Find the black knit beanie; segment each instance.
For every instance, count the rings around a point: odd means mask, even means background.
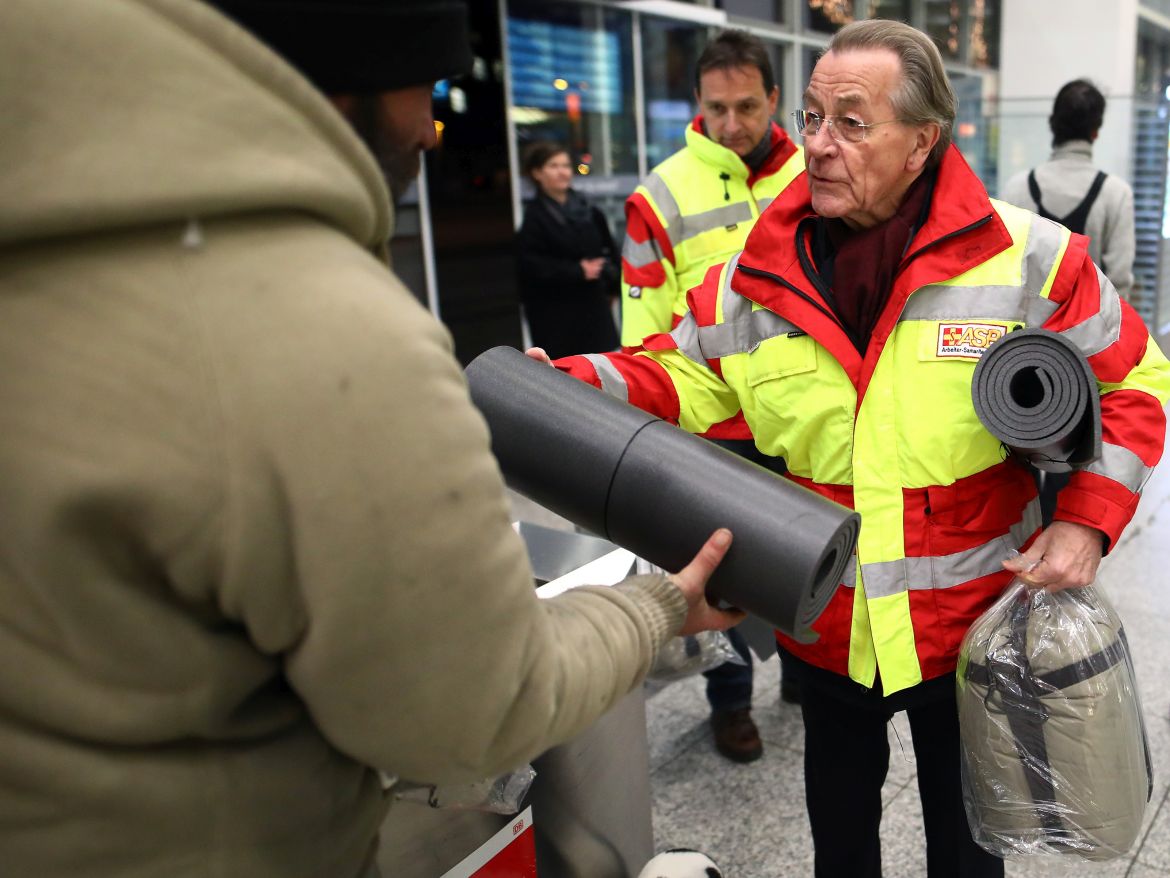
[[[213,5],[269,45],[326,94],[369,94],[426,83],[468,72],[472,66],[466,6],[458,0],[208,0]]]

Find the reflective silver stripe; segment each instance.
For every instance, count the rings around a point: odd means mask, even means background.
[[[1127,448],[1113,444],[1103,443],[1101,457],[1086,467],[1086,471],[1102,476],[1118,483],[1134,493],[1140,492],[1153,472],[1153,467],[1147,467],[1139,457]]]
[[[750,301],[736,292],[732,286],[732,281],[737,270],[742,251],[738,251],[728,260],[724,269],[723,283],[721,293],[722,324],[738,323],[749,315],[752,309]]]
[[[628,403],[628,386],[625,379],[604,354],[589,354],[585,357],[595,368],[601,384],[601,390],[607,394]]]
[[[992,285],[972,286],[929,285],[918,290],[911,296],[899,320],[954,320],[984,318],[1021,322],[1031,326],[1040,326],[1060,306],[1039,295],[1060,252],[1061,238],[1060,228],[1049,222],[1033,216],[1020,265],[1021,286]]]
[[[688,312],[671,333],[681,353],[696,363],[707,366],[700,340],[700,330],[693,314]]]
[[[873,598],[893,596],[907,590],[945,589],[961,585],[970,581],[1002,570],[1002,563],[1012,549],[1017,549],[1041,524],[1039,499],[1033,499],[1025,508],[1020,521],[1010,527],[1008,534],[993,539],[979,547],[943,556],[909,557],[899,560],[862,565],[862,574],[867,597]]]
[[[1059,308],[1059,304],[1047,298],[1035,296],[1029,299],[1027,309],[1024,315],[1024,322],[1028,327],[1035,328],[1041,327],[1055,312]]]
[[[1113,286],[1097,267],[1096,269],[1100,291],[1100,304],[1098,312],[1081,323],[1062,331],[1061,335],[1074,343],[1085,356],[1091,356],[1107,348],[1119,340],[1121,325],[1121,313],[1120,298]]]
[[[1065,231],[1062,227],[1033,213],[1031,219],[1027,241],[1021,267],[1022,285],[1033,294],[1040,294],[1060,254]]]
[[[1040,327],[1058,309],[1059,304],[1040,294],[1054,269],[1057,257],[1061,254],[1061,247],[1066,232],[1062,227],[1037,215],[1033,215],[1030,222],[1028,240],[1021,266],[1022,289],[1031,294],[1025,300],[1025,312],[1021,315],[1024,323],[1031,328]]]
[[[840,584],[848,588],[855,588],[856,584],[856,574],[857,570],[856,559],[854,556],[853,562],[849,564],[843,574],[841,583]]]
[[[623,242],[622,259],[635,269],[659,262],[661,257],[657,243],[652,239],[639,243],[627,236]]]
[[[731,285],[741,253],[736,253],[725,266],[721,294],[722,322],[715,325],[698,327],[698,345],[705,359],[716,359],[738,353],[748,353],[755,349],[762,341],[799,330],[796,326],[769,310],[753,310],[752,302],[735,291]]]
[[[672,244],[677,245],[682,241],[711,230],[718,229],[744,222],[750,222],[754,218],[749,202],[741,201],[696,213],[682,216],[680,221],[676,227],[671,227],[668,231]]]
[[[767,196],[758,199],[757,202],[758,208],[761,213],[771,204],[775,197],[776,196]]]
[[[681,211],[673,194],[661,176],[655,172],[651,172],[642,184],[647,191],[660,214],[665,227],[672,243],[676,243],[675,234],[681,218]]]
[[[734,323],[727,323],[699,328],[699,342],[702,350],[708,358],[714,359],[740,353],[749,353],[766,340],[798,331],[797,327],[773,312],[766,310],[756,310]]]
[[[683,215],[676,199],[663,178],[653,171],[642,183],[661,215],[668,236],[672,246],[678,246],[681,242],[707,231],[754,220],[753,213],[748,201],[740,201],[692,214]]]
[[[899,320],[960,320],[980,318],[1000,319],[1007,321],[1020,321],[1024,318],[1023,289],[1013,286],[958,286],[928,285],[916,291],[909,299]]]

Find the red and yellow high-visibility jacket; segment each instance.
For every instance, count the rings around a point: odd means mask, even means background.
[[[670,333],[648,338],[641,353],[565,358],[557,366],[697,434],[741,411],[762,452],[786,460],[788,477],[862,513],[857,564],[814,627],[820,640],[805,646],[778,635],[785,647],[805,660],[871,687],[878,671],[887,694],[954,670],[960,640],[972,621],[995,600],[1011,577],[1000,565],[1009,549],[1027,545],[1039,531],[1040,515],[1032,478],[980,424],[971,399],[971,377],[982,350],[1001,334],[1031,325],[1062,333],[1087,356],[1100,384],[1103,456],[1073,477],[1060,494],[1055,518],[1097,527],[1113,545],[1134,513],[1141,488],[1163,451],[1170,367],[1140,319],[1087,257],[1086,239],[1022,209],[992,200],[954,147],[940,165],[929,217],[912,240],[864,356],[857,351],[800,264],[812,256],[797,231],[800,220],[812,216],[806,177],[801,174],[757,224],[743,251],[725,265],[713,267],[690,296],[688,316]]]
[[[627,226],[622,255],[622,343],[627,350],[638,347],[646,335],[670,331],[686,312],[686,293],[700,283],[707,267],[722,263],[741,250],[754,223],[776,196],[804,169],[803,152],[774,121],[770,126],[771,148],[761,167],[754,173],[736,153],[703,134],[702,116],[695,116],[685,133],[687,145],[654,168],[625,202]]]

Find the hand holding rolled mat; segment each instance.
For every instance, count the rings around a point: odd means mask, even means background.
[[[795,639],[810,642],[817,636],[809,629],[833,595],[853,554],[860,518],[850,510],[511,349],[499,346],[481,355],[466,368],[472,399],[488,421],[494,452],[508,485],[561,516],[630,550],[665,569],[679,570],[717,527],[728,527],[734,535],[732,547],[708,583],[707,595],[755,614]]]
[[[1044,329],[1023,329],[1007,334],[991,345],[976,366],[972,378],[972,394],[976,413],[984,427],[1018,457],[1046,472],[1061,473],[1080,468],[1100,457],[1102,439],[1099,392],[1093,371],[1081,351],[1062,335]]]

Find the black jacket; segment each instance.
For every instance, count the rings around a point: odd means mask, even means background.
[[[570,190],[568,202],[563,206],[541,193],[528,204],[518,236],[517,247],[519,289],[534,344],[543,348],[554,358],[571,354],[610,351],[619,345],[611,310],[611,297],[619,294],[620,259],[604,216],[580,195]],[[591,281],[585,279],[580,260],[606,257],[607,262],[599,278]]]

